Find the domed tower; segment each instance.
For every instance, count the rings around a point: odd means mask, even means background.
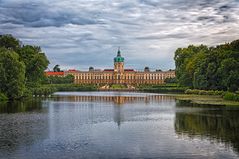
[[[124,72],[124,58],[122,57],[121,56],[120,48],[119,47],[117,54],[117,55],[114,59],[114,72],[120,72],[118,73]]]
[[[124,58],[122,57],[121,56],[120,48],[119,47],[117,54],[117,55],[114,59],[114,83],[120,84],[123,83],[124,69]]]

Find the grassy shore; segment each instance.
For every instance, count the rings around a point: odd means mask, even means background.
[[[51,88],[53,88],[57,91],[95,91],[99,88],[96,85],[90,84],[78,85],[80,84],[46,84],[48,85],[43,85]]]
[[[144,92],[163,93],[171,93],[168,95],[172,95],[175,96],[177,100],[186,101],[187,101],[193,104],[207,105],[211,105],[232,106],[239,106],[239,101],[225,100],[223,97],[222,92],[221,94],[219,90],[218,92],[203,91],[199,91],[203,93],[195,94],[186,94],[184,93],[187,88],[183,87],[179,87],[178,85],[172,84],[164,84],[162,85],[140,85],[140,86],[136,88],[136,90]],[[37,95],[44,95],[48,93],[51,94],[54,92],[59,91],[97,91],[99,86],[90,84],[88,85],[65,84],[46,84],[48,85],[43,85],[42,88],[35,90],[34,94]],[[126,86],[118,85],[112,85],[112,88],[117,90],[118,89],[122,89]],[[210,94],[206,94],[204,93],[209,93]]]
[[[184,93],[186,89],[187,90],[189,88],[185,87],[181,87],[176,84],[162,84],[160,85],[140,85],[136,88],[140,91],[146,92],[157,93]]]
[[[206,105],[210,105],[227,106],[239,106],[239,102],[237,101],[231,101],[223,99],[221,96],[211,95],[201,95],[185,94],[173,94],[173,96],[175,96],[177,100],[188,101],[193,104]]]

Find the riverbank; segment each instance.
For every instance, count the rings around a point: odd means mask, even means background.
[[[43,87],[47,87],[55,89],[55,91],[97,91],[98,87],[97,85],[89,84],[80,85],[76,84],[46,84],[48,85],[43,85]]]
[[[172,94],[177,100],[186,101],[190,102],[191,104],[204,105],[209,105],[226,106],[239,106],[239,102],[237,101],[232,101],[223,99],[221,96],[217,95],[202,95],[186,94]]]
[[[155,93],[183,93],[189,88],[187,87],[183,87],[179,86],[176,84],[163,84],[159,85],[139,85],[137,88],[138,91],[146,92]]]
[[[58,92],[67,91],[65,92],[74,91],[116,91],[141,92],[158,93],[162,93],[175,96],[177,100],[186,101],[187,101],[193,104],[208,105],[230,106],[239,106],[239,102],[237,101],[230,100],[226,100],[222,97],[224,96],[221,94],[226,92],[218,91],[206,91],[202,90],[198,91],[192,90],[188,91],[186,87],[180,87],[175,84],[152,85],[140,85],[134,89],[120,88],[118,86],[114,88],[103,90],[100,89],[100,86],[90,84],[86,85],[66,84],[45,84],[33,89],[29,89],[29,92],[33,93],[32,94],[31,96],[38,97],[46,97],[54,93],[54,92]],[[196,94],[195,92],[200,92]]]

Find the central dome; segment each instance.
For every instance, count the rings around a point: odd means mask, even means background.
[[[120,56],[122,55],[121,54],[120,50],[118,50],[117,55],[118,56],[114,58],[114,62],[124,62],[124,58]]]

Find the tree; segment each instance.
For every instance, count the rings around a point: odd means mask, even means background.
[[[60,72],[61,71],[58,64],[54,66],[53,71],[56,72]]]
[[[199,60],[204,58],[204,53],[208,51],[208,47],[204,45],[196,46],[190,45],[186,48],[180,48],[176,50],[174,60],[175,60],[176,70],[176,76],[178,81],[180,85],[191,87],[193,87],[193,83],[194,73],[200,62],[199,61]]]
[[[0,35],[0,47],[3,47],[9,50],[12,50],[17,51],[21,46],[21,44],[19,40],[15,38],[11,35]]]
[[[176,50],[174,60],[175,58],[176,72],[176,76],[179,84],[183,86],[187,86],[198,89],[202,89],[223,90],[236,91],[239,87],[239,39],[230,43],[228,43],[214,47],[209,48],[205,45],[195,46],[191,45],[186,48],[180,48]]]
[[[74,76],[72,75],[68,75],[64,77],[56,76],[51,76],[45,77],[43,83],[46,84],[70,84],[74,83]]]
[[[11,99],[15,99],[23,96],[24,90],[26,94],[25,86],[30,87],[34,87],[43,79],[44,75],[44,70],[48,67],[49,62],[47,58],[39,46],[35,46],[27,45],[26,46],[22,45],[20,41],[11,35],[0,35],[0,92],[4,93],[7,97]]]
[[[44,53],[41,52],[41,48],[36,46],[25,45],[27,46],[23,46],[19,51],[20,59],[25,63],[26,67],[26,80],[27,84],[35,84],[39,82],[44,76],[44,71],[47,67],[49,63],[48,59],[47,58]]]
[[[168,84],[173,83],[177,83],[177,82],[176,78],[167,78],[163,81],[166,81],[164,82]]]
[[[0,48],[0,92],[3,92],[8,98],[13,99],[19,98],[23,96],[24,91],[25,87],[25,65],[23,62],[19,61],[19,55],[12,50],[9,50],[5,48]]]
[[[239,87],[239,62],[234,59],[230,58],[223,60],[219,69],[219,73],[220,73],[222,78],[221,85],[227,88],[227,90],[232,91],[236,91]]]

